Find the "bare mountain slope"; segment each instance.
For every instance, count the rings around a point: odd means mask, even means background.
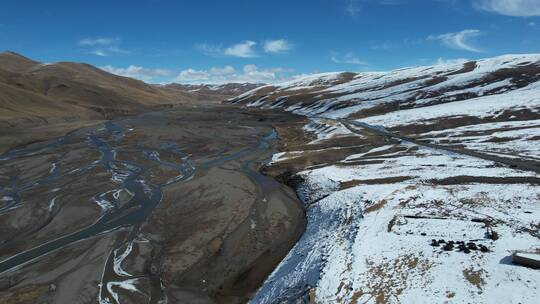
[[[220,88],[198,92],[190,88],[179,85],[170,85],[164,86],[148,84],[138,80],[114,75],[87,64],[68,62],[62,62],[47,64],[37,62],[12,52],[0,53],[0,84],[3,88],[0,92],[0,106],[3,110],[0,115],[0,123],[17,123],[38,118],[45,120],[50,120],[72,118],[109,118],[121,114],[129,114],[148,110],[177,103],[203,101],[218,101],[252,89],[253,85],[243,86],[239,84],[236,91],[224,86],[224,91]]]
[[[202,92],[198,92],[181,85],[171,85],[165,86],[148,84],[138,80],[114,75],[90,65],[81,63],[63,62],[43,64],[12,52],[2,52],[0,56],[0,128],[0,145],[4,148],[12,147],[29,141],[41,140],[57,136],[75,128],[120,116],[150,111],[180,103],[199,102],[217,102],[254,88],[250,85],[232,85],[238,91],[233,90],[227,85]]]
[[[10,51],[5,51],[7,52],[0,53],[0,65],[2,68],[2,70],[13,72],[19,72],[27,70],[39,64],[39,63],[21,55]]]
[[[102,117],[106,118],[117,113],[129,113],[134,112],[139,108],[176,102],[182,97],[180,93],[161,90],[140,81],[113,75],[86,64],[63,62],[51,64],[42,64],[31,60],[14,53],[7,52],[0,54],[0,83],[3,87],[0,98],[0,106],[4,109],[0,118],[1,122],[18,123],[25,120],[39,118],[53,121],[60,118],[93,118]],[[186,97],[194,98],[187,93]]]

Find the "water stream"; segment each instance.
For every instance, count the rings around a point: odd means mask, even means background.
[[[9,151],[0,156],[0,166],[8,165],[10,161],[21,158],[56,152],[71,143],[84,140],[88,147],[100,153],[100,158],[90,164],[62,174],[58,162],[52,163],[49,174],[23,185],[19,184],[17,176],[13,176],[8,185],[0,186],[0,214],[8,212],[21,206],[20,193],[41,185],[74,175],[83,175],[92,169],[100,167],[110,174],[110,178],[115,185],[115,189],[96,194],[94,200],[102,209],[102,214],[93,224],[80,230],[47,242],[12,256],[0,262],[0,275],[20,268],[44,256],[76,242],[121,229],[128,229],[129,233],[127,239],[116,246],[110,253],[104,267],[98,298],[100,304],[120,303],[117,290],[122,289],[135,292],[139,290],[137,285],[141,280],[148,279],[151,287],[148,303],[154,304],[165,299],[161,281],[158,275],[144,277],[131,275],[122,269],[122,261],[128,257],[132,250],[134,242],[146,241],[140,234],[141,226],[163,199],[162,187],[188,180],[194,176],[196,169],[189,157],[176,143],[162,143],[159,148],[137,146],[129,148],[138,150],[144,158],[174,170],[179,174],[159,184],[152,184],[144,177],[148,170],[142,163],[118,159],[118,145],[129,130],[124,129],[119,123],[107,122],[102,129],[86,133],[85,139],[72,133],[51,142],[33,145]],[[243,149],[228,155],[221,155],[215,159],[201,164],[199,168],[205,170],[248,155],[256,150],[263,151],[271,148],[270,141],[277,139],[274,131],[260,139],[257,147]],[[256,157],[243,162],[242,171],[256,183],[258,187],[272,186],[268,180],[274,181],[261,175],[253,166]],[[119,198],[121,191],[126,191],[131,197],[126,203],[119,204],[117,199],[110,200],[110,193],[115,198]],[[160,152],[167,152],[175,156],[174,161],[163,161]],[[56,197],[49,202],[49,209],[53,210]]]

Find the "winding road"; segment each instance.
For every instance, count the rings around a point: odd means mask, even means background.
[[[375,126],[358,121],[343,119],[338,119],[334,121],[337,121],[341,123],[353,133],[358,133],[358,131],[355,127],[361,128],[375,134],[381,135],[390,138],[407,141],[417,145],[439,150],[443,150],[449,152],[464,155],[481,159],[495,162],[514,169],[533,172],[540,173],[540,163],[534,162],[528,160],[512,159],[484,153],[463,148],[455,148],[437,144],[430,143],[395,133],[387,130],[381,126]]]

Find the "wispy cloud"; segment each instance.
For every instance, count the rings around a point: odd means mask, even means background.
[[[344,9],[345,13],[352,16],[356,16],[364,10],[364,7],[376,5],[389,6],[399,5],[403,4],[407,2],[407,0],[346,0]]]
[[[370,44],[370,48],[374,50],[378,50],[378,51],[382,50],[386,51],[395,48],[395,43],[388,41],[385,41],[381,42],[373,42]]]
[[[204,54],[208,56],[223,56],[223,50],[222,45],[214,45],[204,42],[206,43],[202,43],[195,45],[195,48]]]
[[[172,81],[174,82],[200,84],[201,83],[215,84],[232,83],[243,83],[247,82],[256,83],[273,83],[293,79],[290,74],[293,70],[278,67],[278,68],[261,69],[255,65],[251,64],[244,65],[241,71],[236,71],[232,66],[218,67],[213,67],[209,69],[200,70],[196,70],[192,68],[186,69],[180,72]]]
[[[254,49],[257,44],[256,42],[249,40],[244,41],[224,48],[222,44],[218,45],[213,45],[208,43],[204,43],[195,45],[196,49],[209,56],[219,57],[226,56],[244,58],[250,58],[257,57],[257,54]]]
[[[123,49],[119,47],[120,39],[116,38],[99,37],[97,38],[87,38],[83,39],[78,42],[79,46],[85,48],[87,53],[102,57],[109,56],[113,54],[127,54],[131,51]]]
[[[101,69],[113,74],[121,76],[129,77],[145,81],[151,81],[158,77],[162,77],[171,76],[172,72],[168,70],[164,69],[152,69],[141,67],[142,66],[131,65],[126,68],[122,68],[116,67],[109,65],[100,67]]]
[[[212,75],[227,75],[235,73],[236,71],[233,66],[228,65],[227,66],[221,67],[213,67],[209,69],[209,73]]]
[[[360,1],[361,0],[347,0],[347,2],[345,8],[345,12],[350,15],[353,16],[355,16],[362,11],[362,7]]]
[[[286,53],[292,49],[294,45],[290,42],[284,39],[278,39],[276,40],[269,40],[265,41],[264,46],[264,50],[266,53],[270,53],[277,54]]]
[[[86,38],[79,41],[79,45],[86,46],[105,45],[112,45],[118,43],[119,39],[117,38]]]
[[[98,56],[104,57],[109,56],[107,55],[109,54],[104,51],[100,49],[94,49],[96,50],[92,50],[87,53],[92,54]]]
[[[235,57],[245,58],[249,58],[256,57],[257,56],[254,50],[254,48],[257,43],[253,41],[247,40],[240,43],[233,45],[229,47],[225,48],[224,53],[225,55]]]
[[[180,71],[176,77],[172,80],[173,82],[188,83],[212,83],[221,82],[217,80],[223,80],[224,83],[225,80],[230,78],[230,75],[234,75],[237,71],[231,66],[225,66],[223,67],[212,67],[207,70],[197,70],[190,68]]]
[[[182,83],[207,83],[210,79],[210,74],[208,71],[204,70],[195,70],[191,68],[190,68],[180,72],[174,80],[174,81]]]
[[[540,0],[475,0],[473,4],[477,9],[509,16],[522,17],[540,16]]]
[[[195,45],[195,48],[206,55],[216,57],[227,57],[250,58],[259,57],[262,51],[268,54],[282,54],[287,52],[294,48],[294,45],[289,41],[285,39],[278,39],[276,40],[267,40],[261,43],[262,45],[262,50],[257,50],[258,43],[251,40],[247,40],[225,47],[221,44],[217,45],[215,44],[203,43]]]
[[[366,62],[361,60],[357,57],[351,51],[343,56],[339,56],[337,53],[333,53],[331,57],[331,61],[335,63],[342,64],[364,65],[368,64]]]
[[[473,52],[483,52],[483,50],[473,45],[473,40],[477,37],[483,34],[480,30],[472,29],[468,29],[459,32],[442,34],[440,35],[432,35],[428,37],[428,40],[433,40],[440,41],[444,45],[450,48],[459,50],[463,50]]]

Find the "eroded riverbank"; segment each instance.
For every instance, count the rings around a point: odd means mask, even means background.
[[[208,105],[197,107],[182,107],[120,120],[97,127],[87,127],[73,132],[58,140],[34,144],[4,153],[0,164],[2,236],[0,255],[0,299],[6,303],[15,303],[22,298],[41,303],[183,303],[238,303],[248,299],[298,239],[305,226],[304,213],[292,190],[259,173],[259,166],[275,152],[276,139],[272,126],[292,123],[298,118],[286,113],[243,111],[229,106]]]

